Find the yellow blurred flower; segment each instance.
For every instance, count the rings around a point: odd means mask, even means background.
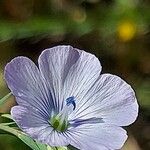
[[[119,39],[123,41],[124,42],[129,41],[135,36],[136,32],[136,27],[134,23],[130,21],[125,21],[121,22],[118,26],[117,31]]]

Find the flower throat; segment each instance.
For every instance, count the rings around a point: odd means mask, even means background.
[[[59,114],[56,115],[55,113],[50,119],[49,122],[52,127],[56,130],[62,132],[66,131],[69,125],[68,118],[68,114],[70,110],[75,110],[76,106],[76,105],[75,101],[74,96],[72,96],[66,99],[66,104],[62,110],[61,110]]]

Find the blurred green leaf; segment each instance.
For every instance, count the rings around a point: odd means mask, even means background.
[[[6,20],[0,20],[0,41],[4,41],[12,39],[17,39],[26,38],[39,35],[38,36],[42,35],[46,36],[51,35],[61,35],[68,33],[72,33],[76,32],[76,34],[81,35],[87,33],[93,29],[91,23],[88,21],[86,21],[82,23],[78,23],[69,18],[59,18],[58,16],[51,18],[53,17],[45,18],[47,17],[42,17],[38,16],[40,17],[35,17],[25,22],[21,23],[9,22]]]
[[[47,145],[41,143],[37,141],[35,141],[40,150],[47,150]]]
[[[12,116],[9,114],[2,114],[1,117],[7,118],[13,120]]]
[[[150,81],[146,81],[148,82],[143,82],[143,84],[139,85],[136,90],[137,92],[137,96],[141,106],[146,107],[144,108],[149,108],[150,106],[150,98],[149,100],[150,96]]]
[[[0,130],[2,130],[10,133],[18,137],[19,134],[21,134],[21,131],[20,131],[8,126],[6,126],[1,123],[0,126]]]
[[[0,106],[4,104],[12,94],[11,92],[9,93],[1,99],[0,100]]]
[[[26,144],[31,148],[34,150],[47,150],[45,149],[40,149],[40,148],[36,142],[31,138],[27,136],[24,134],[18,134],[18,138],[19,138]]]
[[[33,139],[26,135],[22,132],[11,127],[7,126],[5,126],[2,122],[0,125],[0,130],[2,130],[12,134],[16,136],[31,148],[34,150],[46,150],[46,146],[43,145],[43,144],[35,142]]]
[[[1,125],[7,126],[15,124],[15,122],[11,122],[7,123],[1,123]]]

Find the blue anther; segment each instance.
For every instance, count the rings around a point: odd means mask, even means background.
[[[75,100],[74,96],[72,96],[68,98],[67,97],[66,102],[68,107],[71,103],[72,104],[74,108],[72,109],[75,110],[76,106]]]

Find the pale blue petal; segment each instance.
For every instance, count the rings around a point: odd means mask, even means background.
[[[5,66],[5,79],[9,87],[13,94],[16,98],[18,104],[24,106],[31,106],[36,108],[42,111],[48,115],[51,111],[53,107],[53,102],[51,97],[51,93],[48,93],[46,85],[43,80],[37,67],[31,60],[25,57],[17,57]]]
[[[44,114],[41,114],[39,110],[38,110],[33,107],[27,108],[28,107],[18,106],[20,105],[12,107],[11,112],[11,114],[13,118],[19,126],[20,127],[24,130],[25,129],[37,127],[39,127],[43,125],[48,123],[48,120],[45,119],[43,115]]]
[[[61,146],[68,145],[69,143],[69,139],[66,138],[63,134],[63,133],[58,132],[53,129],[48,122],[48,120],[42,116],[39,111],[33,108],[26,107],[20,106],[14,106],[11,110],[11,114],[13,118],[19,127],[26,133],[31,137],[36,140],[45,144],[47,144],[51,146]]]
[[[101,70],[101,66],[99,61],[98,60],[95,56],[84,51],[79,50],[74,48],[70,46],[57,46],[43,51],[39,58],[39,67],[43,76],[47,82],[50,91],[52,91],[53,95],[53,99],[55,100],[55,104],[59,112],[62,109],[63,105],[63,101],[69,97],[74,96],[77,101],[80,101],[82,97],[89,89],[99,76]]]
[[[126,141],[127,137],[126,131],[120,127],[103,123],[98,123],[100,124],[84,124],[79,126],[75,128],[71,128],[67,131],[66,135],[67,135],[71,142],[70,144],[75,147],[82,150],[111,150],[120,149]]]
[[[69,145],[70,141],[64,134],[63,132],[59,132],[55,130],[51,127],[49,125],[45,126],[46,125],[38,127],[30,128],[29,128],[23,131],[30,135],[33,139],[37,140],[42,143],[44,144],[48,144],[50,146],[54,146],[58,147],[65,146]]]
[[[128,125],[132,123],[136,120],[138,113],[138,106],[134,91],[133,90],[130,85],[129,85],[119,77],[109,74],[102,74],[95,84],[89,91],[87,94],[80,103],[76,103],[77,107],[77,109],[70,116],[70,118],[85,119],[91,118],[93,117],[102,118],[103,121],[110,124],[114,124],[120,126],[124,126]]]

